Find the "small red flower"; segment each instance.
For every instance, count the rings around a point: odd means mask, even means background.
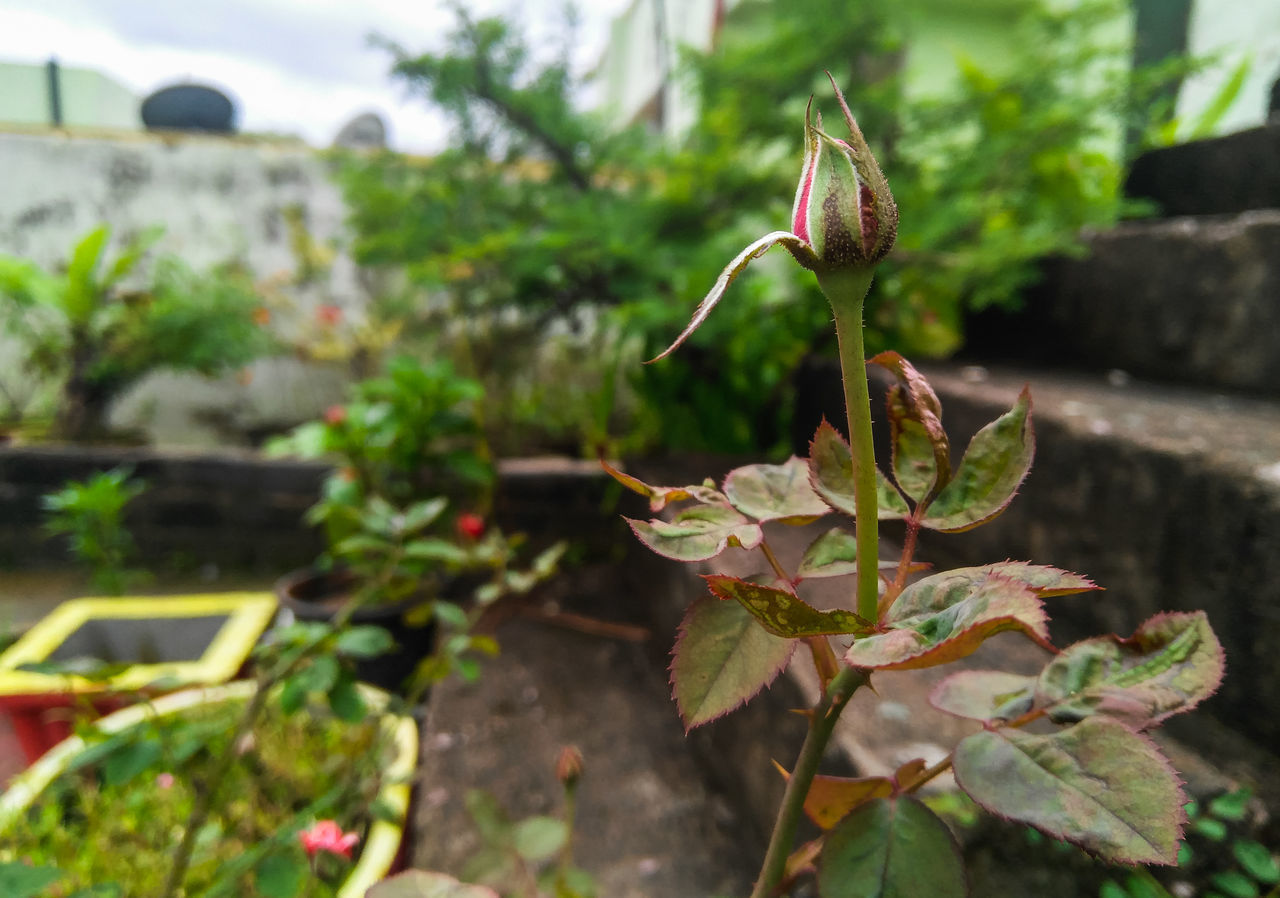
[[[341,307],[333,304],[321,304],[316,309],[315,315],[318,322],[325,326],[331,327],[336,325],[342,321],[343,313]]]
[[[326,409],[323,416],[326,423],[335,426],[339,425],[346,421],[347,417],[347,409],[341,405],[332,405]]]
[[[313,826],[298,833],[299,839],[308,857],[315,857],[319,852],[326,851],[351,860],[351,850],[359,840],[358,833],[344,833],[338,823],[332,820],[322,820],[316,822]]]
[[[472,540],[477,540],[483,535],[486,527],[484,519],[475,513],[466,512],[459,515],[456,521],[457,532],[463,537]]]
[[[271,319],[271,314],[270,310],[264,307],[256,307],[252,313],[252,319],[255,324],[261,327],[268,325]]]

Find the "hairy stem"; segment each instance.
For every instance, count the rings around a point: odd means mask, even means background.
[[[870,679],[864,670],[846,667],[830,682],[810,716],[809,730],[787,784],[760,874],[750,898],[766,898],[773,895],[785,874],[785,868],[808,791],[840,714],[856,690]]]
[[[818,280],[833,309],[838,339],[852,457],[855,494],[855,537],[857,556],[857,613],[869,621],[878,621],[879,576],[878,571],[878,506],[869,394],[863,337],[863,306],[872,276],[871,269],[854,269],[820,276]]]

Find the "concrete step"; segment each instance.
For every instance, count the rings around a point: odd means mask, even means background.
[[[985,311],[969,324],[966,351],[980,357],[1020,360],[1035,364],[1072,364],[1100,370],[1118,369],[1143,378],[1280,396],[1280,209],[1274,208],[1221,217],[1195,217],[1131,222],[1085,236],[1086,253],[1077,258],[1058,258],[1044,262],[1042,283],[1030,291],[1021,312]]]
[[[1125,195],[1153,200],[1166,216],[1223,214],[1263,208],[1280,208],[1280,121],[1232,134],[1148,151],[1135,159],[1125,183]]]

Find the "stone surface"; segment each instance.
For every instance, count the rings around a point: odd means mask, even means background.
[[[1135,160],[1125,183],[1125,192],[1128,196],[1153,200],[1166,216],[1234,213],[1253,209],[1280,208],[1280,122],[1273,123],[1212,139],[1200,140],[1145,152]]]
[[[430,699],[418,788],[414,865],[461,874],[482,843],[464,807],[466,791],[479,788],[494,796],[514,819],[562,811],[561,790],[553,771],[561,746],[575,744],[586,759],[578,791],[575,862],[598,879],[599,894],[613,898],[656,898],[745,894],[754,876],[757,853],[741,833],[743,821],[731,802],[711,788],[687,745],[671,703],[661,668],[653,668],[644,647],[526,621],[514,621],[501,628],[502,656],[489,663],[477,684],[449,682],[435,688]],[[560,600],[576,609],[612,616],[619,585],[602,579],[584,586],[581,575]]]
[[[1018,359],[1034,364],[1075,364],[1101,370],[1118,369],[1140,377],[1276,395],[1280,392],[1280,208],[1221,218],[1181,218],[1165,221],[1133,222],[1086,236],[1086,256],[1045,262],[1043,282],[1032,291],[1020,313],[985,312],[970,326],[968,352],[980,358]]]
[[[375,112],[364,112],[355,116],[342,126],[334,138],[332,146],[349,149],[384,149],[387,145],[387,126],[382,116]]]

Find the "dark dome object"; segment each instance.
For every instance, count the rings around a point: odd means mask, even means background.
[[[234,133],[235,106],[229,97],[215,88],[194,84],[176,84],[155,91],[144,100],[141,107],[141,115],[144,125],[149,129],[160,129],[222,133]]]

